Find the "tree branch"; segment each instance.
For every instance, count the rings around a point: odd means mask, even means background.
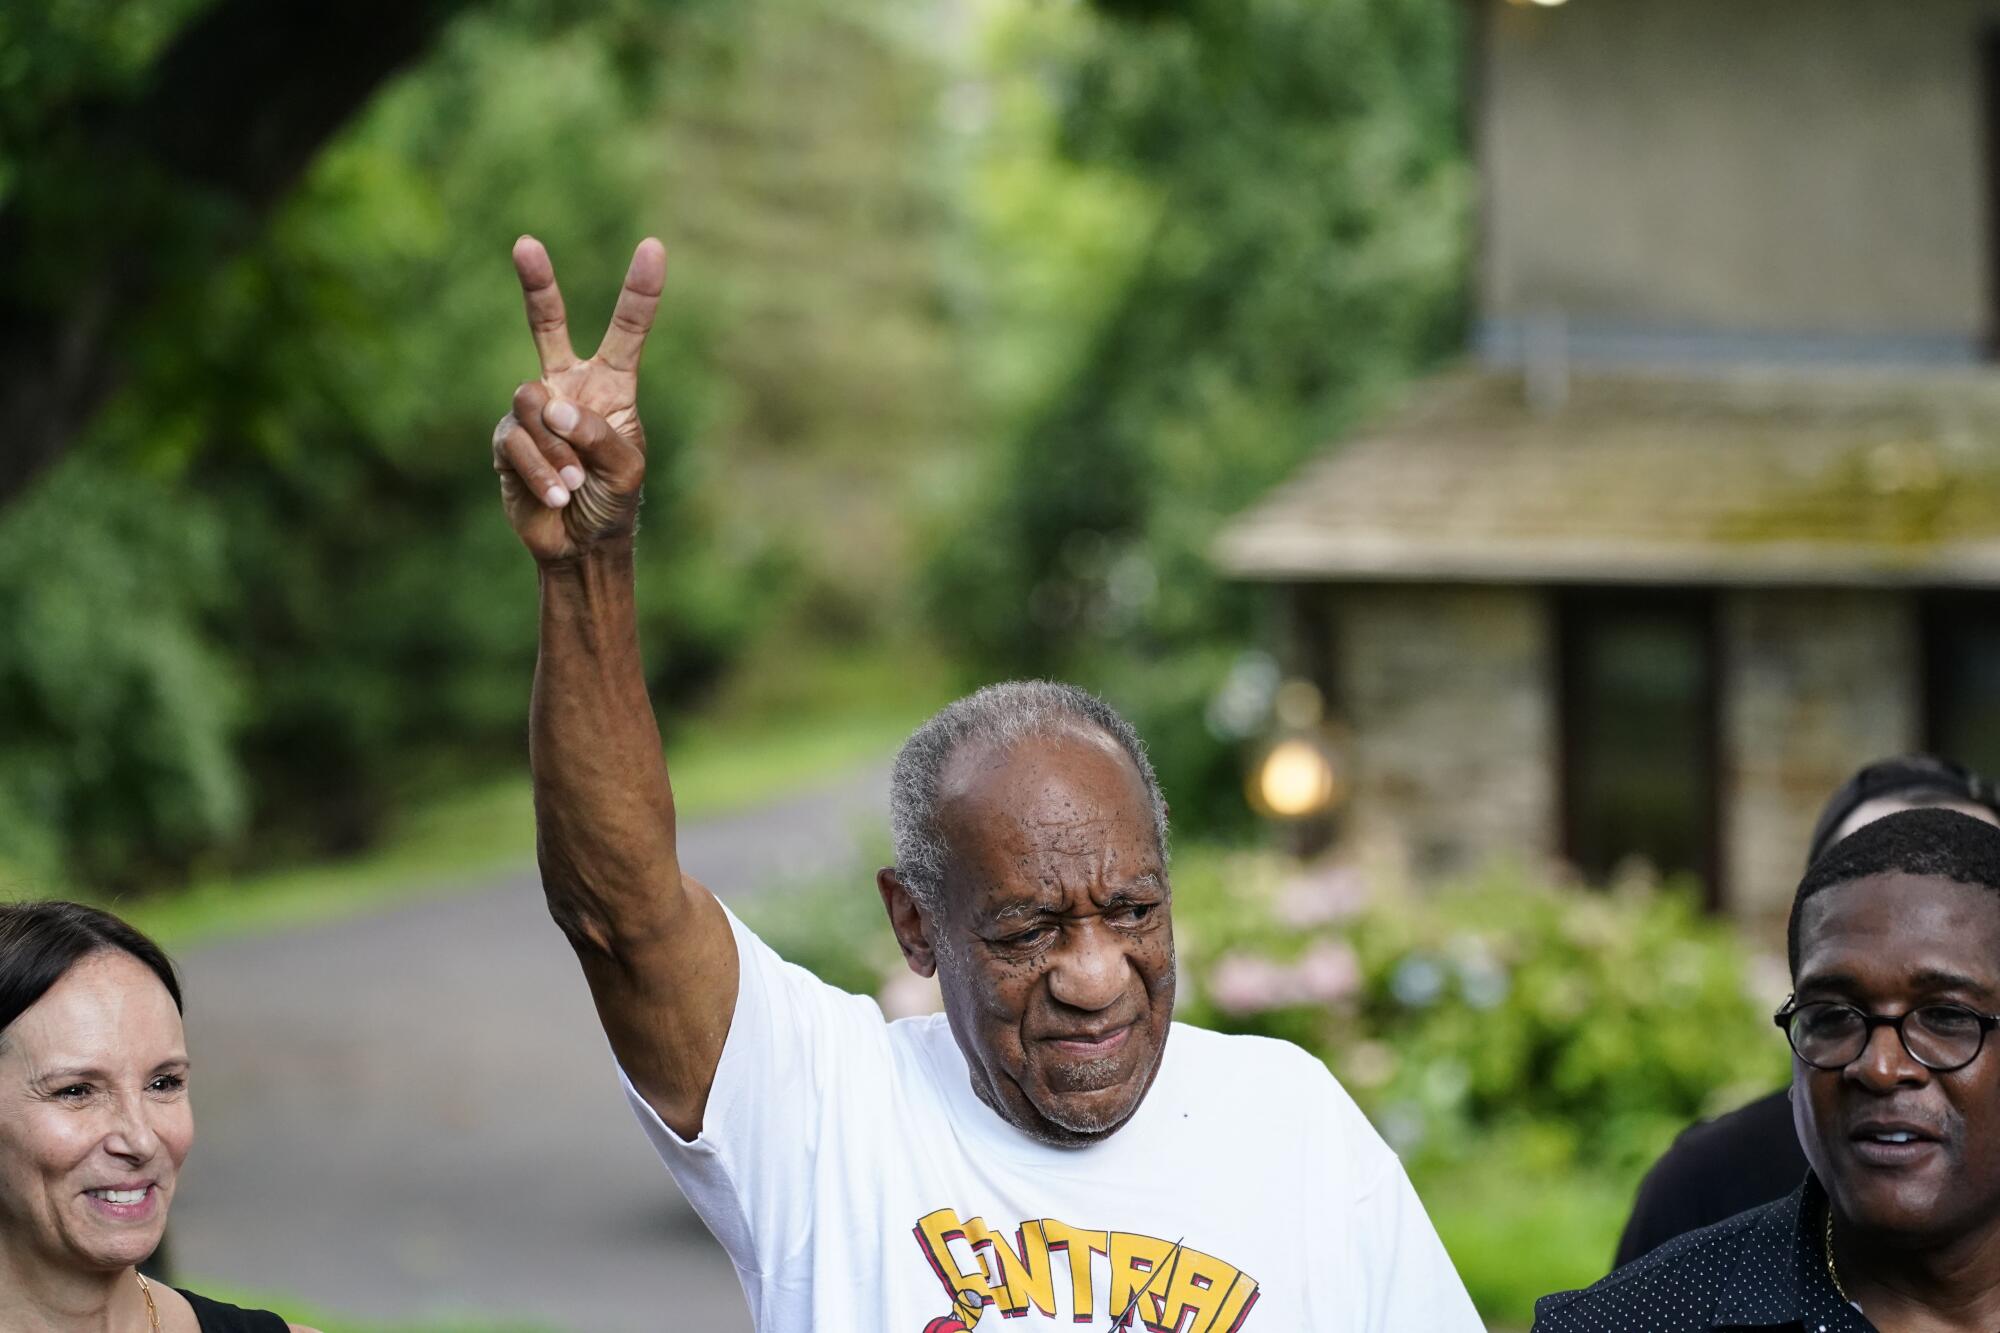
[[[133,98],[78,109],[21,164],[20,187],[0,210],[0,411],[9,433],[0,455],[0,505],[16,494],[68,447],[120,382],[118,332],[141,314],[169,276],[210,270],[246,241],[334,134],[362,108],[384,80],[428,50],[448,20],[473,0],[219,0],[173,39]]]

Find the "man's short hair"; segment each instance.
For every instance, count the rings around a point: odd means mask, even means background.
[[[1006,750],[1025,738],[1099,732],[1113,740],[1134,765],[1146,792],[1160,856],[1167,855],[1167,806],[1142,741],[1129,723],[1100,698],[1074,685],[1043,679],[994,683],[945,707],[915,731],[899,750],[891,777],[891,819],[896,869],[905,887],[928,908],[938,906],[949,850],[939,822],[939,790],[947,764],[964,746],[981,745]]]
[[[1808,869],[1795,894],[1788,925],[1787,940],[1788,964],[1795,979],[1799,961],[1799,928],[1804,903],[1824,889],[1881,874],[1898,873],[1945,879],[2000,892],[2000,827],[1956,811],[1939,808],[1923,808],[1891,814],[1867,824],[1832,847]]]

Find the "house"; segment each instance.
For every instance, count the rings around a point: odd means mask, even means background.
[[[1882,755],[1928,748],[2000,773],[2000,371],[2000,0],[1902,0],[1901,4],[1828,6],[1797,0],[1474,0],[1473,122],[1481,185],[1475,326],[1466,364],[1414,389],[1404,407],[1325,451],[1222,533],[1216,557],[1236,577],[1272,584],[1286,609],[1289,667],[1319,685],[1340,723],[1349,781],[1346,835],[1393,848],[1420,874],[1447,873],[1496,855],[1555,856],[1600,881],[1632,857],[1702,878],[1712,904],[1753,922],[1783,915],[1819,803],[1855,766]]]

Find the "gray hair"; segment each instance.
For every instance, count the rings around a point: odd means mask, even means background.
[[[940,901],[948,848],[938,820],[939,790],[946,765],[965,745],[980,744],[1005,751],[1024,739],[1096,730],[1114,740],[1136,768],[1147,794],[1158,848],[1163,861],[1168,851],[1167,807],[1143,743],[1131,725],[1102,699],[1074,685],[1046,680],[1025,680],[991,684],[946,706],[915,731],[898,751],[891,777],[891,819],[896,869],[904,885],[923,906],[934,909]]]

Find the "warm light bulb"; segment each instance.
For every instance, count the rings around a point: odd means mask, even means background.
[[[1257,793],[1264,808],[1271,814],[1285,818],[1298,818],[1321,812],[1331,803],[1335,789],[1335,776],[1331,762],[1321,748],[1304,739],[1292,738],[1279,743],[1266,754],[1257,773]]]

